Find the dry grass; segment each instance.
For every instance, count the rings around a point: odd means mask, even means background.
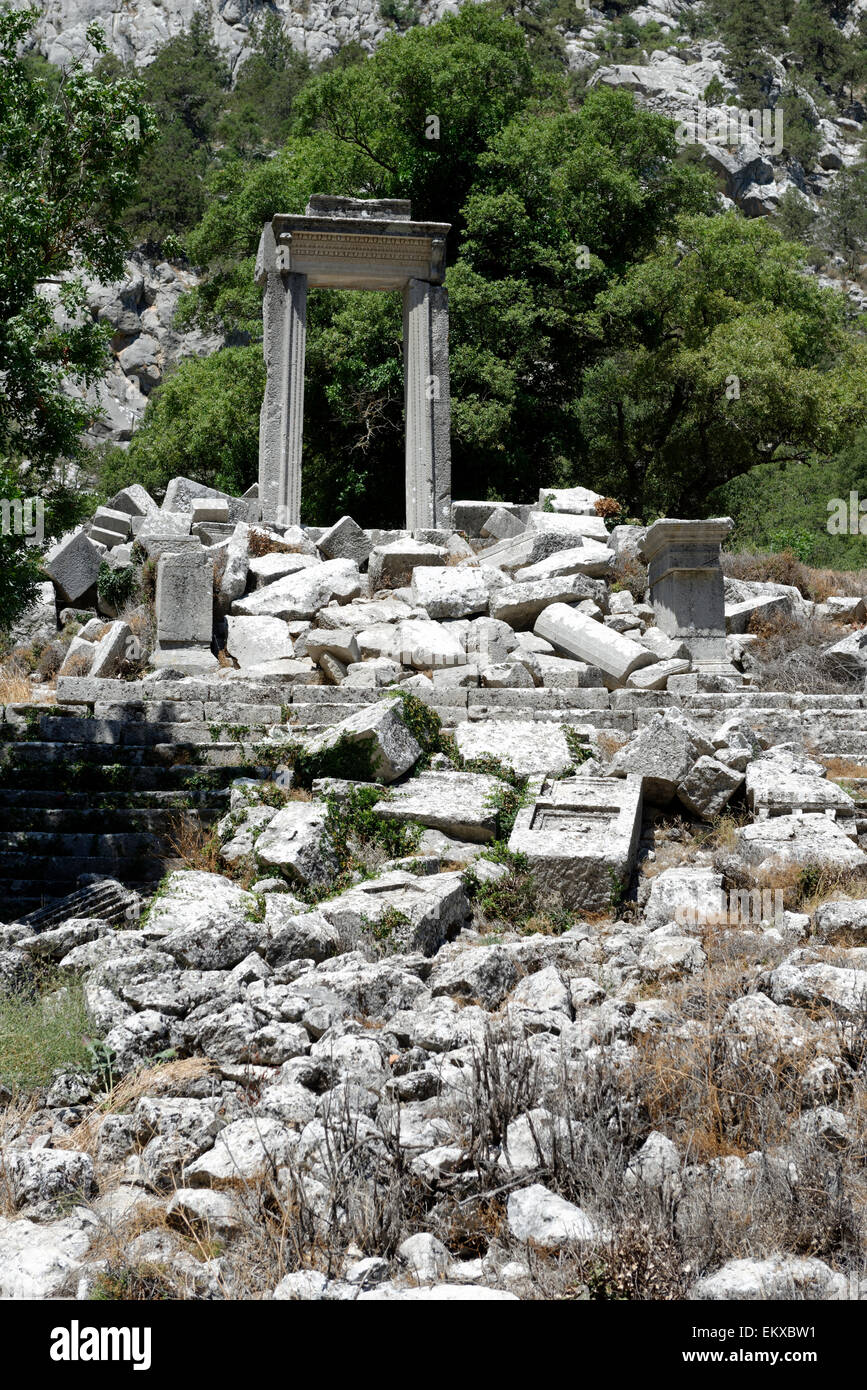
[[[819,752],[811,752],[811,755],[824,764],[829,780],[838,781],[849,779],[867,778],[867,763],[854,758],[842,756],[828,756]]]
[[[142,1068],[131,1073],[114,1084],[98,1102],[88,1116],[66,1136],[54,1140],[55,1147],[96,1154],[99,1127],[106,1115],[122,1113],[130,1108],[142,1097],[183,1093],[183,1088],[192,1081],[215,1073],[215,1066],[208,1058],[194,1057],[164,1063],[157,1066]]]
[[[181,812],[171,818],[167,841],[174,858],[181,861],[183,868],[200,870],[213,873],[226,871],[225,863],[220,858],[220,842],[214,828],[203,826],[198,819],[185,812]]]
[[[248,550],[251,558],[260,558],[272,553],[292,553],[292,547],[288,545],[278,536],[252,526],[250,529]]]
[[[840,640],[840,626],[829,620],[814,618],[808,620],[784,614],[775,614],[768,617],[754,616],[750,623],[750,631],[760,639],[750,647],[748,657],[753,686],[755,690],[822,694],[854,693],[861,690],[863,677],[853,678],[849,671],[823,655],[826,649]]]
[[[626,552],[616,556],[608,577],[612,591],[629,591],[636,603],[644,600],[648,585],[648,568],[635,557]]]
[[[802,865],[768,860],[759,865],[748,865],[729,855],[727,849],[721,849],[714,861],[714,868],[723,873],[728,889],[782,891],[785,910],[811,914],[817,906],[833,897],[858,898],[867,897],[867,872],[856,870],[839,870],[820,863]]]
[[[0,666],[0,704],[28,703],[33,696],[33,688],[29,677],[24,668],[17,661],[11,660]]]
[[[596,734],[595,741],[598,752],[605,758],[609,760],[629,741],[631,735],[615,731],[600,730]]]
[[[779,552],[759,552],[753,551],[723,552],[721,558],[723,572],[726,577],[751,582],[769,582],[791,585],[797,588],[805,598],[821,603],[833,595],[857,597],[867,594],[867,570],[840,571],[812,568],[802,563],[789,548]]]

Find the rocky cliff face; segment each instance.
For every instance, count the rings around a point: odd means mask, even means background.
[[[161,45],[187,28],[196,13],[209,12],[215,41],[234,65],[242,53],[252,20],[274,10],[282,17],[285,28],[295,47],[316,62],[334,54],[343,46],[355,40],[370,51],[390,30],[376,0],[279,0],[266,4],[256,0],[105,0],[44,0],[36,35],[40,51],[51,61],[61,64],[90,50],[85,37],[88,25],[95,20],[103,25],[111,50],[120,58],[146,65]],[[454,0],[419,0],[420,22],[425,25],[458,8]]]
[[[107,441],[121,445],[129,441],[143,414],[151,391],[162,382],[163,377],[182,357],[207,355],[224,345],[224,337],[195,331],[177,332],[172,325],[179,296],[198,282],[194,273],[163,262],[156,263],[135,252],[126,263],[124,280],[107,285],[94,281],[87,284],[87,306],[92,317],[111,326],[111,362],[101,382],[85,391],[71,387],[101,412],[86,440],[92,445]]]

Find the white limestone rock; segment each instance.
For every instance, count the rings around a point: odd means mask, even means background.
[[[690,1291],[690,1298],[696,1300],[754,1300],[758,1301],[791,1300],[824,1301],[846,1299],[847,1283],[845,1275],[833,1271],[822,1260],[784,1255],[777,1255],[766,1259],[743,1259],[730,1261],[714,1273],[699,1280]]]
[[[344,603],[362,594],[363,586],[357,565],[352,560],[339,559],[324,562],[284,577],[234,602],[231,610],[235,614],[250,616],[271,616],[289,620],[314,618],[323,607],[335,600]]]
[[[605,1232],[581,1209],[538,1183],[511,1194],[507,1204],[507,1219],[512,1234],[519,1242],[531,1242],[546,1249],[560,1249],[574,1245],[592,1244],[605,1240]]]
[[[267,661],[291,659],[294,654],[294,646],[286,622],[281,618],[266,616],[239,616],[231,615],[226,618],[227,628],[226,651],[235,658],[242,669]]]
[[[266,867],[279,868],[306,887],[325,884],[339,872],[339,861],[326,830],[327,807],[315,802],[293,802],[277,812],[256,841],[254,851],[258,863]]]

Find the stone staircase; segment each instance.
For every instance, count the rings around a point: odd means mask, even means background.
[[[74,891],[92,877],[110,877],[147,893],[177,861],[173,843],[182,817],[207,827],[227,809],[229,783],[241,775],[262,775],[279,761],[279,748],[267,740],[274,725],[303,734],[334,725],[356,709],[381,699],[383,691],[243,678],[231,678],[150,682],[60,678],[56,705],[7,705],[0,723],[0,920],[11,921]],[[734,714],[749,712],[751,722],[777,743],[795,742],[812,752],[860,803],[867,804],[867,704],[861,695],[831,696],[751,692],[675,695],[665,692],[589,689],[482,689],[440,686],[426,697],[448,729],[469,720],[579,723],[626,738],[664,708],[680,708],[709,733]]]
[[[207,827],[228,808],[228,784],[236,777],[255,773],[267,729],[282,719],[280,702],[245,703],[241,697],[223,705],[224,719],[205,719],[204,702],[163,699],[164,683],[156,700],[134,683],[103,681],[87,685],[125,688],[96,691],[111,695],[113,702],[79,698],[92,692],[60,689],[58,705],[6,706],[0,730],[0,920],[13,921],[75,891],[93,878],[115,878],[145,894],[152,891],[167,870],[179,864],[174,843],[185,820]]]

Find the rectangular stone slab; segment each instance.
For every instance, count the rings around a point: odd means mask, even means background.
[[[159,643],[196,643],[209,646],[211,640],[213,601],[213,562],[204,549],[164,554],[158,562],[156,591],[157,637]]]
[[[504,789],[505,784],[496,777],[475,773],[449,772],[425,772],[392,790],[390,798],[378,802],[374,808],[375,812],[385,818],[402,822],[414,822],[442,832],[456,839],[479,842],[490,841],[495,838],[497,827],[497,812],[493,799],[497,791]]]
[[[618,891],[626,889],[634,867],[641,827],[642,777],[633,775],[619,782],[609,778],[577,777],[555,781],[544,779],[537,784],[534,804],[519,811],[509,842],[510,851],[526,855],[539,887],[560,895],[565,907],[596,912],[608,910],[616,900]]]

